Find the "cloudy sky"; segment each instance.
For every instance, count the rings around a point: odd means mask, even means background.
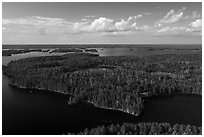
[[[3,11],[2,18],[2,24],[3,44],[24,44],[41,43],[43,44],[50,43],[54,44],[59,43],[75,44],[80,43],[118,43],[141,44],[185,44],[200,44],[202,41],[202,3],[183,3],[185,2],[177,3],[157,3],[159,2],[152,3],[148,2],[142,3],[134,2],[136,3],[61,3],[63,2],[55,3],[6,3],[4,2],[2,6]]]

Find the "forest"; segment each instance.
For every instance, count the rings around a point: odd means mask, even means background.
[[[164,55],[158,55],[143,57],[129,57],[125,56],[115,57],[99,57],[98,55],[89,53],[71,53],[60,56],[34,57],[10,62],[7,66],[3,66],[3,73],[11,77],[10,85],[14,85],[18,87],[22,87],[30,89],[42,89],[46,91],[58,91],[65,94],[68,94],[68,103],[71,104],[79,101],[92,103],[98,107],[118,110],[135,115],[139,115],[142,111],[144,107],[143,103],[144,97],[164,95],[191,94],[202,95],[202,62],[201,53],[197,54],[179,55],[168,54]]]
[[[155,123],[139,123],[135,124],[125,123],[121,125],[117,124],[116,125],[112,124],[108,126],[99,126],[95,128],[89,129],[86,128],[84,131],[77,133],[77,135],[202,135],[202,128],[189,125],[176,124],[172,126],[170,124],[166,123],[157,123],[153,122]],[[75,134],[69,133],[67,134],[69,135],[73,135]]]

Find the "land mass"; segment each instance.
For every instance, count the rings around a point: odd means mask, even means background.
[[[89,102],[97,106],[102,108],[119,110],[136,116],[140,114],[144,108],[143,97],[155,95],[193,94],[201,95],[202,79],[202,62],[201,53],[197,54],[179,55],[168,54],[166,55],[158,55],[143,57],[127,57],[123,56],[117,57],[100,57],[96,54],[84,53],[72,53],[59,56],[35,57],[12,61],[7,66],[3,66],[3,73],[12,78],[10,84],[20,88],[35,89],[39,89],[45,91],[51,91],[69,95],[68,102],[70,104],[82,101],[85,102]]]

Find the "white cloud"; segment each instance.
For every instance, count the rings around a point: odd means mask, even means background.
[[[135,23],[136,18],[134,17],[129,17],[126,22],[123,18],[120,22],[116,22],[115,25],[116,29],[121,31],[128,30],[132,28],[136,27],[136,21]]]
[[[93,15],[88,15],[84,17],[88,18],[95,18],[95,16]]]
[[[102,32],[101,35],[104,36],[123,36],[133,34],[133,32],[131,31],[116,31],[112,32]]]
[[[116,22],[115,24],[116,30],[123,31],[131,30],[132,29],[136,29],[137,28],[136,24],[137,25],[136,21],[137,19],[142,17],[142,15],[136,15],[138,16],[130,17],[128,18],[126,22],[123,18],[120,22]]]
[[[94,20],[89,27],[89,30],[92,31],[106,31],[104,32],[114,31],[115,28],[114,27],[113,22],[115,22],[111,19],[106,18],[102,17],[99,18]]]
[[[87,28],[88,22],[79,22],[81,23],[78,22],[76,23],[74,23],[73,28],[74,32],[88,31],[88,26]]]
[[[176,33],[186,31],[186,27],[165,27],[160,29],[156,32],[162,33],[165,32],[171,32]]]
[[[188,26],[187,31],[194,32],[201,32],[202,30],[202,19],[197,19],[197,20],[189,24],[189,28]]]
[[[202,19],[198,19],[190,24],[190,27],[195,28],[201,28],[202,26]]]
[[[89,22],[90,21],[78,22],[74,23],[73,27],[73,31],[76,32],[107,32],[114,31],[115,27],[114,29],[113,21],[114,22],[112,19],[110,19],[104,17],[100,17],[100,18],[93,20],[95,21]]]
[[[164,24],[170,24],[178,22],[182,20],[188,19],[188,16],[184,17],[183,14],[184,14],[183,11],[187,8],[183,7],[182,9],[179,9],[176,13],[173,9],[171,10],[160,20],[155,23],[155,26],[158,27],[162,26]]]
[[[86,18],[80,20],[84,21],[88,21],[88,19],[84,19]]]
[[[107,18],[103,17],[101,17],[92,21],[93,22],[88,21],[80,22],[75,23],[73,28],[74,30],[74,32],[111,32],[116,32],[111,34],[121,34],[120,31],[122,32],[127,31],[138,31],[147,30],[149,27],[147,25],[141,26],[137,26],[136,20],[142,17],[142,15],[136,15],[138,16],[129,17],[127,20],[121,19],[122,20],[117,22],[112,19]]]
[[[156,35],[163,36],[167,36],[165,35],[171,36],[169,35],[174,36],[180,35],[185,36],[198,36],[202,35],[201,30],[202,32],[202,19],[197,19],[197,20],[189,24],[188,26],[184,27],[165,27],[158,30],[157,31]]]
[[[2,19],[2,21],[3,27],[8,28],[3,32],[18,33],[35,34],[44,35],[47,33],[66,33],[67,30],[71,30],[70,29],[73,25],[73,23],[60,18],[51,18],[47,17],[33,16],[33,17],[15,18]]]
[[[58,18],[52,18],[35,16],[31,17],[17,18],[13,18],[3,19],[3,28],[7,28],[9,29],[4,29],[4,32],[12,33],[13,32],[17,34],[18,33],[35,34],[44,35],[54,33],[61,33],[65,34],[72,33],[86,33],[101,32],[105,32],[109,33],[113,32],[117,32],[120,34],[119,32],[131,31],[141,31],[148,30],[150,27],[146,25],[138,26],[137,23],[137,19],[142,17],[144,15],[136,15],[138,16],[129,17],[127,20],[123,19],[120,21],[115,21],[115,20],[104,17],[100,17],[96,19],[92,20],[86,18],[82,19],[81,18],[81,22],[70,22],[64,19]]]

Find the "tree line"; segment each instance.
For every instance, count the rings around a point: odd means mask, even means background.
[[[135,124],[125,123],[121,125],[117,124],[112,124],[108,126],[99,126],[95,128],[89,129],[88,130],[87,128],[83,131],[75,134],[80,135],[202,135],[202,127],[198,127],[189,125],[177,124],[171,126],[169,123],[152,123],[148,122],[150,123],[139,123]],[[75,135],[72,133],[68,133],[68,135]]]

